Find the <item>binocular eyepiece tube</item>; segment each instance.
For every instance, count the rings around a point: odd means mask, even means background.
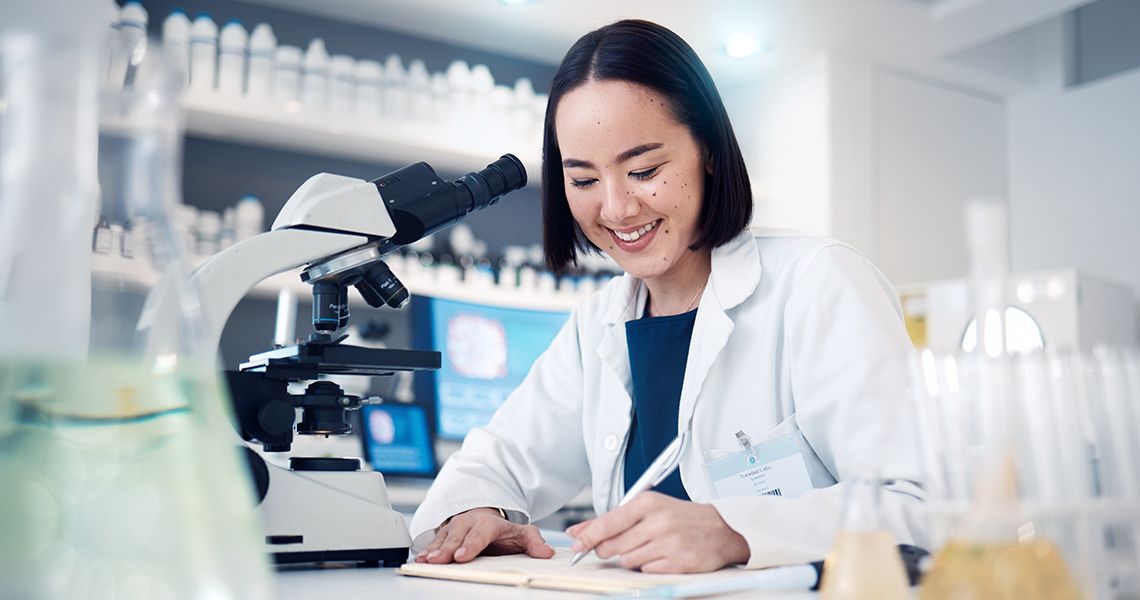
[[[506,154],[483,169],[469,173],[451,182],[442,180],[426,162],[415,163],[373,181],[397,231],[392,237],[313,264],[302,273],[302,280],[313,284],[313,326],[319,334],[331,334],[347,326],[349,315],[347,286],[355,286],[369,305],[377,308],[385,305],[400,309],[409,299],[409,292],[380,257],[401,246],[414,242],[460,221],[469,213],[494,205],[503,195],[526,186],[527,180],[526,168],[515,155]]]
[[[426,162],[415,163],[373,181],[376,186],[396,228],[396,234],[386,242],[384,252],[414,242],[460,221],[468,214],[495,204],[505,194],[523,187],[527,184],[526,170],[520,160],[512,154],[505,154],[482,170],[469,173],[452,182],[444,181]]]

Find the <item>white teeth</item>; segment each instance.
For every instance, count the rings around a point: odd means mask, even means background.
[[[637,230],[627,233],[615,231],[614,232],[621,240],[629,242],[638,240],[641,236],[645,235],[654,228],[658,221],[654,221]]]

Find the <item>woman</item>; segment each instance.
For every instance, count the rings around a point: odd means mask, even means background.
[[[466,562],[481,553],[523,553],[546,558],[554,554],[530,522],[552,513],[589,484],[598,518],[570,528],[575,547],[647,572],[701,572],[733,564],[760,567],[821,559],[830,545],[843,501],[843,480],[856,476],[886,476],[881,513],[901,542],[913,542],[919,493],[904,410],[904,368],[910,347],[890,285],[861,255],[841,243],[805,234],[747,232],[753,203],[745,166],[718,92],[693,50],[670,30],[645,21],[621,21],[587,34],[570,49],[554,77],[545,123],[543,182],[545,253],[555,271],[573,262],[580,251],[604,251],[627,273],[581,304],[523,382],[485,428],[473,430],[444,467],[411,524],[419,562]],[[681,431],[687,434],[679,469],[654,489],[617,509],[618,501],[646,467]]]

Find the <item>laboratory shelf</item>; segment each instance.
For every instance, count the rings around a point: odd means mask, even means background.
[[[413,296],[440,298],[496,307],[543,311],[570,312],[587,294],[574,291],[547,291],[507,288],[489,283],[470,283],[457,279],[423,276],[401,278]],[[92,265],[93,272],[105,280],[112,280],[119,284],[150,288],[156,283],[156,277],[137,260],[98,254],[94,254]],[[298,299],[308,299],[311,295],[311,287],[300,280],[300,268],[272,276],[255,285],[247,294],[246,298],[267,299],[277,299],[282,291],[289,291]],[[350,305],[354,308],[368,308],[356,291],[349,293]],[[194,262],[198,265],[203,258]]]
[[[182,97],[186,115],[186,133],[191,136],[235,143],[364,161],[395,164],[425,161],[442,173],[462,173],[479,169],[508,152],[516,155],[526,166],[529,186],[538,186],[540,179],[539,149],[532,143],[479,139],[468,132],[451,130],[412,121],[306,111],[298,104],[285,105],[226,97],[211,93],[189,92]]]

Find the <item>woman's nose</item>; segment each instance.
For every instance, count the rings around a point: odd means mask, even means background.
[[[637,215],[640,211],[640,201],[633,192],[619,185],[610,185],[606,187],[606,192],[601,211],[602,218],[612,223],[621,223],[626,220]]]

